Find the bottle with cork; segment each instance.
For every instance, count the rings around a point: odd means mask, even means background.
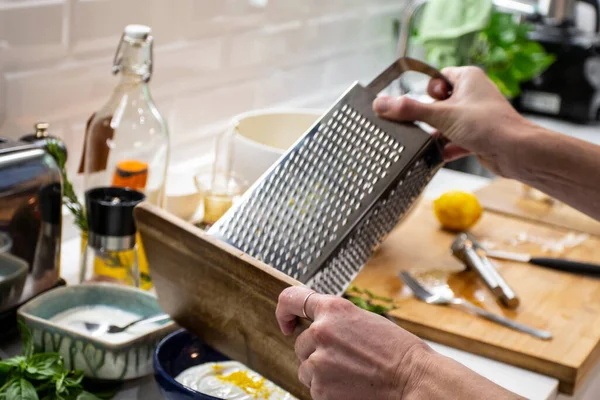
[[[78,173],[83,174],[85,191],[100,187],[117,187],[131,189],[143,193],[147,201],[160,207],[164,207],[166,174],[169,160],[169,138],[167,125],[157,108],[151,96],[149,85],[153,71],[153,40],[150,27],[142,25],[129,25],[125,27],[115,54],[112,71],[116,75],[120,75],[120,81],[106,104],[91,116],[87,124],[83,151]],[[142,245],[138,242],[138,257],[142,288],[152,287]],[[97,260],[94,267],[98,275],[118,276],[121,272]]]

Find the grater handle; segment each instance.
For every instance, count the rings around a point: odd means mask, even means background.
[[[395,80],[399,78],[404,72],[410,71],[414,71],[422,73],[434,78],[443,80],[448,86],[450,88],[449,95],[452,93],[453,87],[452,83],[439,71],[430,65],[414,59],[406,57],[402,57],[397,60],[366,86],[367,88],[374,93],[379,93],[391,84]]]

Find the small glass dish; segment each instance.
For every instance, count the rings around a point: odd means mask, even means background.
[[[213,189],[213,174],[205,172],[195,175],[194,180],[195,184],[202,196],[202,201],[204,210],[202,223],[206,226],[210,226],[217,222],[241,196],[247,188],[247,184],[243,178],[235,174],[231,174],[228,180],[226,180],[227,184],[217,190]],[[225,181],[224,177],[222,181]]]

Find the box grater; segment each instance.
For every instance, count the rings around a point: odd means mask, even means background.
[[[415,125],[398,123],[378,118],[372,110],[372,104],[377,94],[406,71],[417,71],[445,81],[451,86],[445,77],[435,69],[416,60],[401,58],[389,67],[365,88],[356,82],[341,97],[292,147],[276,164],[271,167],[208,232],[213,235],[303,283],[320,293],[341,295],[368,260],[376,247],[397,224],[411,207],[433,175],[443,164],[439,145],[433,137]]]

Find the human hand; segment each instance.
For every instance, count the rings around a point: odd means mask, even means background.
[[[313,400],[339,400],[390,399],[409,398],[408,393],[416,387],[420,376],[427,367],[429,356],[434,353],[424,342],[385,318],[361,309],[343,298],[318,294],[305,287],[291,287],[281,293],[276,313],[279,324],[284,334],[289,335],[294,331],[298,317],[304,317],[304,309],[308,317],[315,322],[297,338],[295,349],[301,364],[298,372],[299,380],[310,389]]]
[[[406,97],[395,98],[384,96],[377,98],[373,105],[375,112],[383,118],[399,121],[422,121],[437,129],[449,142],[444,146],[443,153],[445,160],[450,161],[474,152],[486,166],[496,173],[505,176],[503,169],[510,163],[511,147],[520,132],[524,131],[523,126],[532,125],[515,110],[481,69],[474,67],[452,67],[441,71],[454,85],[452,95],[448,98],[449,89],[444,81],[434,79],[429,82],[428,94],[438,101],[431,104],[425,104]]]

